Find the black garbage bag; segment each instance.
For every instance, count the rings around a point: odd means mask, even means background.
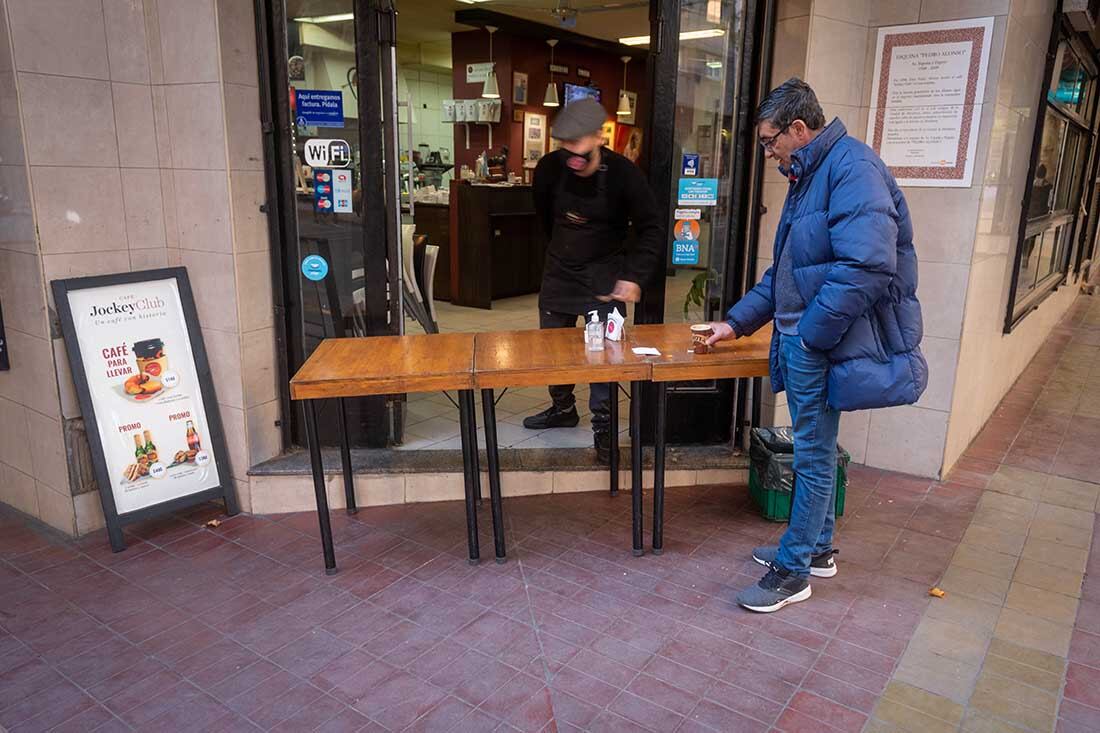
[[[794,449],[792,427],[762,427],[752,429],[750,437],[750,459],[761,486],[765,490],[792,493],[794,489],[793,453]],[[837,448],[838,485],[842,487],[846,484],[846,470],[851,457],[839,444]]]

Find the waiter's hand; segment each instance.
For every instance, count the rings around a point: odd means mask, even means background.
[[[614,288],[610,294],[602,296],[597,296],[599,301],[604,302],[617,301],[635,303],[639,301],[641,296],[641,290],[638,284],[630,281],[622,280],[618,280],[615,284]]]
[[[712,336],[707,339],[706,343],[708,346],[713,345],[721,341],[737,337],[731,325],[727,322],[722,321],[709,324],[714,332]]]

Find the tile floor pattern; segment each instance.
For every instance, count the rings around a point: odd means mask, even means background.
[[[839,523],[840,575],[815,582],[812,600],[770,616],[752,615],[731,605],[736,590],[761,575],[748,555],[754,545],[775,540],[782,527],[762,521],[748,508],[745,487],[719,486],[669,490],[664,556],[630,557],[630,497],[599,492],[507,499],[509,563],[466,565],[460,502],[370,508],[353,517],[333,514],[341,572],[331,579],[321,574],[315,516],[234,517],[211,529],[203,524],[219,512],[210,506],[133,528],[127,552],[111,554],[101,534],[69,542],[9,512],[0,515],[0,725],[12,731],[598,731],[809,733],[1100,731],[1100,585],[1087,572],[1100,556],[1091,539],[1100,488],[1100,421],[1074,406],[1048,398],[1052,378],[1071,371],[1094,388],[1100,335],[1100,300],[1082,301],[1050,340],[948,480],[932,481],[853,466],[845,515]],[[487,510],[480,514],[483,548],[490,547]],[[948,591],[942,600],[927,596],[934,582]],[[1078,444],[1093,446],[1092,458],[1075,449]]]
[[[575,392],[581,421],[576,428],[533,431],[522,428],[522,419],[551,405],[546,387],[509,390],[498,402],[498,445],[505,448],[590,448],[593,442],[588,404],[588,385],[577,385]],[[491,310],[456,306],[444,300],[436,303],[440,332],[473,332],[493,330],[521,330],[538,328],[538,294],[495,300]],[[460,432],[455,405],[441,393],[408,394],[405,441],[398,449],[460,449]],[[691,280],[685,275],[666,279],[666,313],[669,320],[682,318],[682,305]],[[620,444],[629,445],[629,437],[626,433],[625,395],[620,392],[624,411],[620,412],[624,435]],[[408,333],[423,332],[415,320],[406,318]],[[479,428],[479,442],[484,448],[484,430]],[[633,312],[628,306],[628,324]]]
[[[928,516],[946,538],[959,541],[938,584],[948,595],[929,603],[866,729],[868,733],[944,731],[990,732],[1049,731],[1080,733],[1100,731],[1100,544],[1093,542],[1096,515],[1100,506],[1100,298],[1080,298],[1014,386],[943,486],[981,492],[967,525],[958,525],[955,513]]]

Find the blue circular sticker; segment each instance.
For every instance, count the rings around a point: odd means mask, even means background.
[[[304,258],[302,262],[301,269],[304,276],[311,281],[319,281],[324,279],[327,275],[329,270],[329,266],[326,260],[321,256],[314,254]]]

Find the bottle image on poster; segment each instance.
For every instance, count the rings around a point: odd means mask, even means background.
[[[174,278],[69,291],[69,301],[104,453],[117,512],[123,514],[220,486],[219,466],[203,443],[208,424],[189,334],[194,325],[186,322],[177,285]]]

